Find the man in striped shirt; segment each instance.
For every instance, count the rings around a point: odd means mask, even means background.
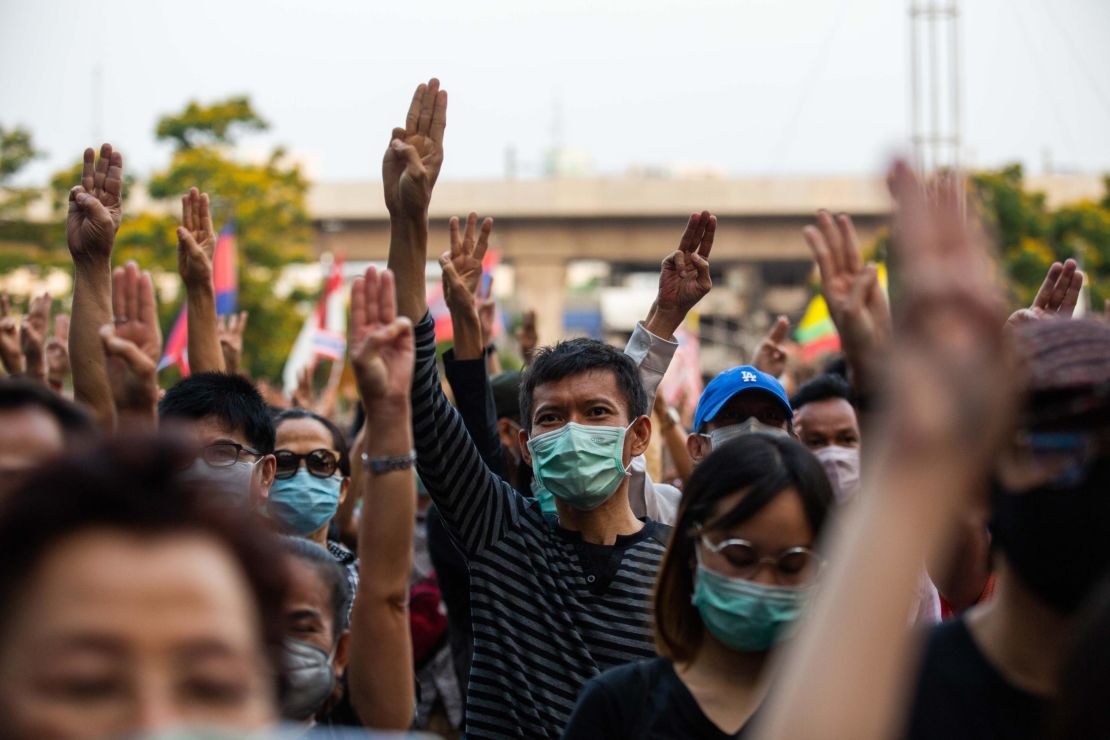
[[[435,361],[434,323],[426,308],[427,206],[442,163],[447,99],[434,79],[416,90],[404,129],[396,128],[383,163],[384,192],[391,219],[389,266],[395,274],[399,312],[416,323],[416,365],[412,393],[414,433],[419,473],[466,559],[469,571],[474,641],[466,720],[468,737],[558,738],[584,682],[607,668],[655,655],[647,607],[670,528],[634,514],[629,504],[627,470],[632,458],[645,452],[651,433],[646,397],[634,360],[600,342],[574,339],[539,354],[522,387],[522,452],[546,487],[557,495],[557,515],[544,515],[535,499],[525,498],[487,469],[459,417],[442,392]],[[707,260],[716,220],[706,213],[693,215],[680,247],[663,262],[659,295],[643,327],[654,336],[668,338],[711,285]],[[480,273],[481,256],[469,238],[445,257],[465,279]]]

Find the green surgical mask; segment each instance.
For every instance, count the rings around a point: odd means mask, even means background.
[[[548,491],[538,484],[534,476],[530,484],[533,497],[537,499],[542,512],[546,514],[553,513],[557,513],[557,508],[554,502],[554,497],[552,493]]]
[[[576,509],[588,511],[597,508],[613,495],[628,473],[623,461],[623,447],[627,428],[619,427],[587,425],[571,422],[558,429],[532,438],[528,442],[528,448],[532,456],[533,471],[538,485]]]
[[[728,577],[712,571],[701,565],[699,552],[696,580],[692,601],[708,630],[727,647],[740,652],[764,652],[792,634],[810,593],[810,589],[767,586],[744,579]]]

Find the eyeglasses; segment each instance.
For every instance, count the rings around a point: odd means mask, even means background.
[[[774,556],[762,556],[749,541],[737,538],[727,539],[714,544],[705,533],[700,539],[702,545],[709,552],[723,556],[728,562],[730,572],[721,574],[749,580],[754,578],[765,564],[772,566],[777,583],[784,586],[797,587],[807,586],[813,583],[824,565],[824,559],[815,552],[805,547],[796,547],[785,550]]]
[[[301,461],[305,460],[305,466],[310,475],[320,478],[328,478],[335,474],[339,462],[337,456],[329,450],[320,448],[305,454],[299,454],[286,450],[279,450],[275,452],[276,464],[276,479],[287,479],[293,477],[300,467]]]
[[[205,446],[201,451],[200,456],[209,466],[217,468],[229,467],[237,462],[242,455],[248,455],[256,458],[261,458],[263,453],[255,451],[236,443],[230,442],[218,442]]]

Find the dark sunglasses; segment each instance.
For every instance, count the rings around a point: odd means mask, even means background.
[[[275,478],[286,479],[293,477],[300,467],[301,461],[305,461],[305,466],[310,475],[320,478],[328,478],[335,474],[339,462],[337,456],[328,449],[317,449],[305,454],[297,454],[287,450],[279,450],[275,452],[276,464]]]

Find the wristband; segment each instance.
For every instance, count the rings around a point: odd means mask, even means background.
[[[375,475],[380,475],[392,472],[410,469],[415,465],[417,458],[416,452],[413,450],[406,454],[397,456],[372,458],[364,451],[361,455],[361,460],[364,469],[368,470]]]

